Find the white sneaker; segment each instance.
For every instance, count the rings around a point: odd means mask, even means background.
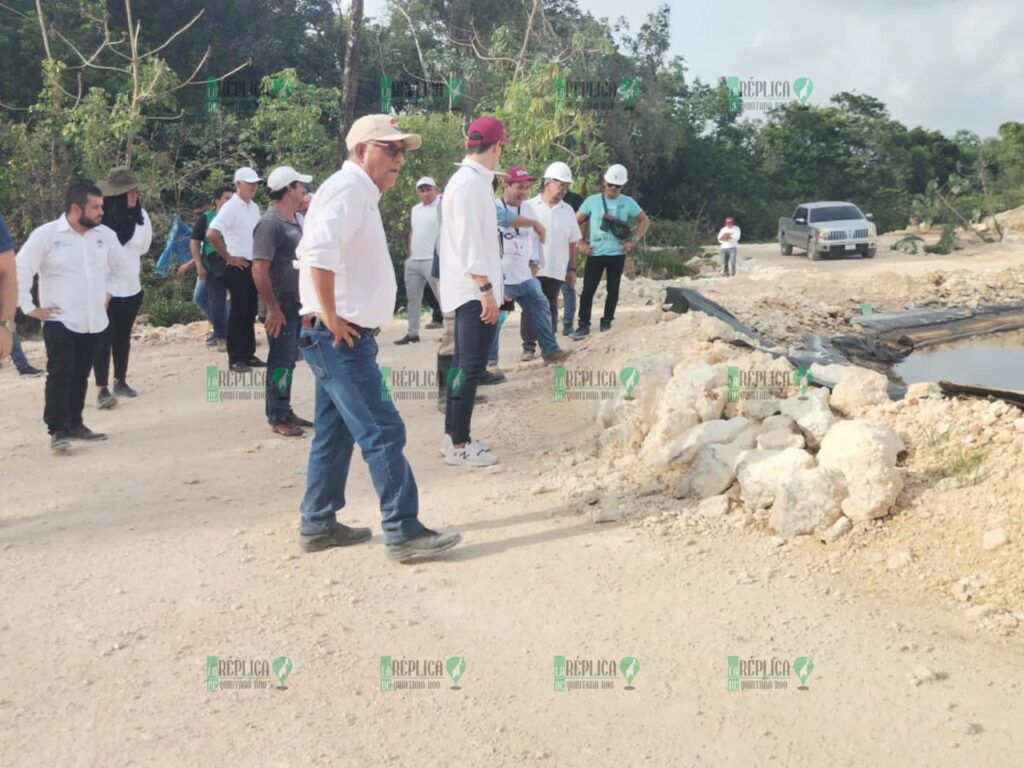
[[[491,441],[484,439],[470,439],[470,445],[473,445],[485,451],[490,451],[492,447]]]
[[[455,450],[450,435],[444,434],[439,448],[441,456],[446,456],[451,452]],[[477,440],[472,438],[469,444],[485,451],[489,451],[492,446],[491,440],[483,439]]]
[[[453,448],[445,457],[445,461],[448,465],[457,466],[480,467],[492,466],[498,462],[497,457],[489,451],[480,447],[479,443],[469,442],[461,449]]]

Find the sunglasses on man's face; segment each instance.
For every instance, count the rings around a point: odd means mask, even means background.
[[[370,144],[386,149],[387,152],[390,157],[394,158],[405,154],[406,149],[403,143],[396,142],[372,141]]]
[[[622,185],[605,182],[607,188],[614,189],[621,189]]]
[[[429,191],[433,189],[433,187],[426,185],[421,186],[417,187],[417,191],[420,192],[425,192]]]

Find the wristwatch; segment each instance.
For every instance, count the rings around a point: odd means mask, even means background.
[[[486,293],[492,290],[493,286],[491,282],[488,282],[483,285],[479,287],[480,293]]]

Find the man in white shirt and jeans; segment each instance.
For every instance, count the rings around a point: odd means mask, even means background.
[[[66,194],[64,215],[34,230],[17,254],[19,304],[24,313],[43,322],[43,333],[47,356],[44,419],[51,437],[51,448],[58,452],[67,452],[71,439],[102,440],[106,435],[94,432],[83,424],[82,417],[89,376],[100,334],[108,327],[106,304],[110,297],[107,287],[133,278],[130,261],[114,231],[100,223],[103,215],[103,196],[99,188],[87,181],[71,184]],[[31,290],[35,274],[39,276],[39,308],[33,302]]]
[[[316,380],[314,430],[307,472],[307,486],[301,506],[300,545],[306,552],[356,544],[371,539],[371,529],[347,527],[337,521],[336,512],[345,506],[345,488],[354,445],[359,444],[380,501],[386,556],[401,563],[449,550],[461,540],[459,533],[439,533],[425,527],[418,519],[418,492],[415,479],[403,452],[406,441],[406,428],[393,402],[383,396],[381,373],[376,361],[380,327],[392,320],[397,287],[379,207],[380,194],[394,186],[408,150],[420,148],[420,136],[401,132],[396,118],[378,113],[355,120],[346,137],[348,160],[318,189],[307,214],[297,254],[302,315],[316,313],[316,322],[302,331],[299,347]]]
[[[440,199],[436,183],[430,176],[417,180],[416,189],[420,202],[410,210],[409,256],[404,265],[404,274],[408,311],[408,330],[406,335],[393,343],[400,345],[418,342],[424,287],[429,284],[435,297],[439,294],[438,281],[431,273],[440,227]]]
[[[238,372],[249,372],[254,367],[265,367],[265,363],[254,355],[256,347],[254,325],[258,309],[258,294],[251,272],[254,230],[260,219],[260,209],[253,199],[262,180],[252,168],[242,167],[237,170],[234,177],[236,193],[217,213],[208,226],[208,242],[228,264],[220,278],[230,294],[227,347],[230,370]]]
[[[721,247],[723,263],[723,276],[735,276],[738,245],[741,235],[740,227],[735,226],[733,217],[729,216],[725,221],[725,225],[719,232],[717,238]]]

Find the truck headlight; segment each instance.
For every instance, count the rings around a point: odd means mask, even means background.
[[[869,224],[868,231],[869,237],[877,237],[877,229],[875,224]]]
[[[817,239],[822,240],[828,240],[831,233],[827,230],[817,230],[816,235]]]

